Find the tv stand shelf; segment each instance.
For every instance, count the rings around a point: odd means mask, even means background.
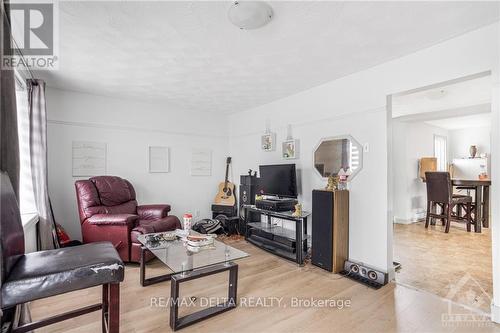
[[[248,224],[247,222],[247,227],[256,228],[266,231],[275,235],[290,239],[291,240],[296,240],[296,235],[294,230],[289,230],[291,229],[284,228],[278,225],[275,225],[264,222],[249,222]],[[305,235],[304,239],[309,239],[310,237],[309,235]]]
[[[301,216],[293,216],[293,211],[279,212],[257,208],[253,205],[242,205],[243,214],[246,227],[245,238],[247,241],[263,249],[286,259],[295,261],[297,264],[302,266],[308,250],[307,239],[307,219],[310,214],[309,212],[303,212]],[[272,224],[272,217],[295,222],[295,230],[286,229],[281,226]],[[257,229],[263,231],[268,235],[272,235],[272,239],[264,237],[251,237],[252,229]],[[247,221],[251,213],[257,213],[265,216],[267,221]],[[282,244],[286,242],[295,243],[295,251],[286,250],[287,246]]]

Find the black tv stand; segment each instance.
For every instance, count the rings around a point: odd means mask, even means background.
[[[279,212],[285,212],[293,210],[295,205],[298,203],[297,199],[291,198],[279,198],[273,197],[275,198],[268,198],[257,200],[256,199],[255,204],[256,208],[264,210]]]
[[[293,216],[293,211],[282,211],[282,212],[258,208],[254,205],[244,205],[240,208],[243,209],[243,216],[245,223],[245,239],[249,242],[269,252],[289,260],[295,261],[298,265],[302,266],[308,250],[307,219],[310,214],[309,212],[303,212],[301,216]],[[287,229],[272,223],[272,217],[296,222],[295,223],[295,230]],[[267,221],[249,221],[248,217],[253,215],[265,216]]]

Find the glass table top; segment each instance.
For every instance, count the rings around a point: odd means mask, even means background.
[[[215,239],[212,245],[207,246],[200,249],[196,252],[191,251],[186,239],[177,237],[175,240],[165,240],[162,236],[173,232],[143,234],[138,237],[139,242],[142,244],[175,273],[179,273],[199,268],[244,258],[250,255],[244,252],[223,243]],[[190,231],[190,235],[201,235],[193,231]]]

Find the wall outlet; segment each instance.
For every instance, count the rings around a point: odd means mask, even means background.
[[[370,143],[365,143],[363,146],[363,151],[366,153],[368,153],[370,149],[369,144]]]
[[[196,218],[200,216],[200,211],[198,208],[196,211],[195,209],[194,217]]]

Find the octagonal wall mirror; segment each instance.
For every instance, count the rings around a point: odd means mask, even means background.
[[[348,180],[350,180],[356,176],[362,168],[363,160],[363,147],[350,135],[326,138],[322,138],[314,150],[314,168],[321,177],[326,178],[332,175],[336,176],[341,168],[345,170],[350,170],[351,174]]]

